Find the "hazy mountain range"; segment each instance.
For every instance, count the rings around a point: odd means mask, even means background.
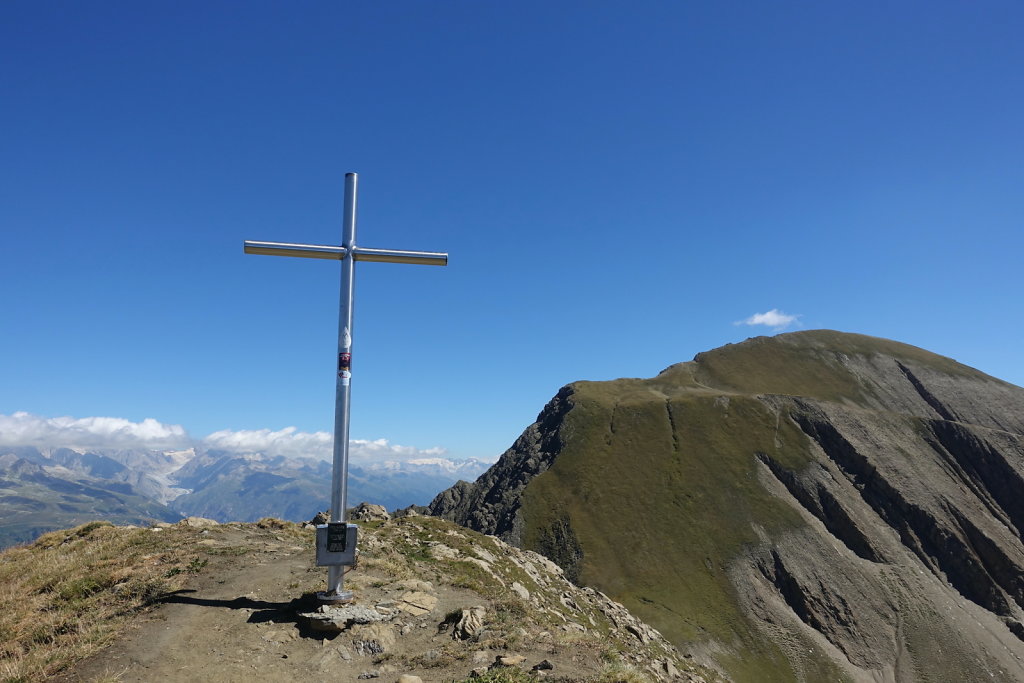
[[[329,507],[331,464],[320,459],[194,448],[176,450],[43,448],[23,446],[0,448],[0,547],[30,540],[44,532],[102,518],[120,524],[176,521],[183,516],[201,516],[223,521],[253,521],[267,515],[300,522]],[[454,460],[438,457],[350,463],[349,496],[350,505],[365,500],[394,508],[427,503],[436,493],[460,479],[474,479],[490,465],[477,459]]]

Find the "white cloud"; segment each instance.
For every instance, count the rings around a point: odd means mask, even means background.
[[[253,430],[220,430],[209,435],[202,440],[204,447],[241,453],[265,453],[271,455],[280,455],[288,457],[311,457],[325,459],[330,459],[332,452],[332,435],[322,431],[312,433],[300,432],[294,427],[287,427],[276,432],[269,429]]]
[[[79,418],[65,417],[47,418],[24,412],[16,412],[11,415],[0,415],[0,445],[7,446],[64,447],[83,449],[88,448],[124,448],[157,449],[186,448],[191,445],[191,440],[182,426],[165,424],[149,418],[137,423],[122,418],[106,417],[93,417]]]
[[[446,453],[445,449],[438,447],[426,449],[417,449],[413,447],[392,444],[386,439],[378,439],[373,441],[361,440],[350,440],[350,457],[354,458],[403,460],[403,461],[426,457],[433,457],[440,456]]]
[[[760,325],[772,327],[776,331],[781,331],[796,322],[800,315],[793,315],[787,314],[777,309],[773,309],[764,313],[757,313],[741,321],[737,321],[734,325],[744,325],[753,326]]]
[[[327,432],[300,432],[294,426],[278,430],[219,430],[195,443],[182,426],[165,424],[150,418],[137,422],[111,417],[95,417],[79,418],[65,417],[47,418],[24,412],[16,412],[11,415],[0,415],[0,446],[33,446],[41,448],[65,447],[79,450],[111,448],[163,450],[188,448],[196,445],[236,453],[262,453],[273,456],[308,457],[330,461],[333,456],[333,436]],[[416,459],[444,456],[446,450],[439,447],[424,449],[394,444],[383,438],[374,440],[350,440],[350,460],[354,462],[405,462]]]
[[[333,438],[331,434],[323,431],[312,433],[298,431],[295,427],[288,427],[277,431],[263,430],[218,431],[203,439],[203,445],[209,448],[242,453],[262,453],[292,457],[310,457],[331,461],[333,454]],[[349,455],[351,461],[406,461],[418,458],[443,455],[446,451],[438,447],[423,449],[390,443],[387,439],[365,440],[350,440]]]

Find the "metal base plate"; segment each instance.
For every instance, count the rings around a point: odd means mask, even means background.
[[[352,591],[343,590],[338,592],[323,591],[317,592],[316,596],[319,601],[326,604],[349,604],[354,602],[355,598]]]

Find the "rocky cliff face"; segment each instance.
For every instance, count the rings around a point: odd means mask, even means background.
[[[575,383],[561,390],[512,448],[474,484],[461,483],[433,500],[431,512],[549,556],[575,581],[596,587],[623,602],[683,648],[738,680],[1023,680],[1024,671],[1024,390],[927,351],[885,340],[824,330],[753,339],[705,353],[649,379]]]
[[[532,479],[547,470],[563,446],[560,434],[561,424],[571,405],[572,388],[566,386],[545,406],[534,424],[530,425],[503,456],[473,483],[462,481],[442,492],[432,501],[430,509],[433,514],[455,520],[463,525],[504,539],[517,544],[521,541],[521,521],[520,511],[523,490]]]

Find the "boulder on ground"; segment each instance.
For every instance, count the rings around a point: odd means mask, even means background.
[[[178,525],[200,528],[205,527],[219,526],[219,522],[215,520],[201,517],[189,516],[178,522]]]
[[[338,633],[356,624],[368,624],[390,620],[394,615],[388,612],[355,605],[340,607],[322,605],[314,611],[306,613],[299,613],[299,616],[307,619],[312,630],[330,633]]]
[[[414,616],[420,616],[426,614],[434,609],[438,602],[438,598],[434,595],[420,591],[408,591],[399,597],[397,602],[398,608]]]
[[[313,525],[317,525],[326,524],[330,521],[330,510],[318,512],[310,521],[309,524]]]
[[[349,517],[353,520],[364,521],[387,521],[391,518],[387,510],[384,506],[362,502],[350,511]]]
[[[351,630],[354,648],[359,656],[372,656],[394,651],[397,640],[397,634],[394,628],[388,624],[378,623],[353,626]]]
[[[470,640],[477,637],[484,629],[484,618],[487,610],[482,606],[467,607],[449,614],[445,621],[440,624],[439,631],[443,632],[451,628],[452,638],[458,640]]]
[[[407,517],[413,517],[424,516],[427,509],[425,506],[411,505],[405,508],[395,510],[392,516],[396,518]]]

